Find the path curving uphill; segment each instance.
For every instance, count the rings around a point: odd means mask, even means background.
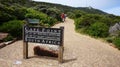
[[[1,49],[0,50],[0,67],[120,67],[120,51],[115,48],[114,48],[108,44],[103,42],[99,40],[97,40],[88,36],[76,33],[74,29],[74,21],[71,19],[67,18],[65,22],[63,23],[58,24],[52,27],[59,28],[60,26],[64,26],[65,27],[64,36],[64,48],[65,46],[64,53],[64,63],[60,65],[56,59],[57,58],[41,57],[37,57],[33,55],[33,48],[35,44],[33,43],[29,43],[29,56],[30,58],[26,60],[24,59],[23,58],[22,52],[23,48],[22,41],[18,41]],[[19,64],[16,64],[18,61],[22,63]]]

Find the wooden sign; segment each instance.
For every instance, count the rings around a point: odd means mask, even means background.
[[[62,40],[63,36],[62,38],[63,33],[63,29],[57,28],[46,28],[38,27],[34,27],[24,26],[24,41],[27,42],[39,43],[46,44],[60,45],[62,44]]]
[[[64,27],[56,28],[47,28],[39,27],[35,27],[24,25],[23,28],[23,56],[26,60],[28,57],[28,42],[39,43],[45,44],[58,45],[59,46],[58,59],[61,64],[63,61],[63,49],[64,49],[63,45],[64,41],[63,43],[64,39],[64,33],[63,35],[64,31]]]

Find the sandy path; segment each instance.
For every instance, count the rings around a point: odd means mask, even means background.
[[[26,60],[24,59],[23,58],[22,53],[23,55],[22,50],[23,50],[22,41],[18,41],[1,49],[0,50],[0,67],[120,67],[120,51],[115,48],[112,47],[108,44],[98,40],[91,38],[91,37],[79,34],[74,31],[74,21],[70,19],[67,18],[66,22],[65,23],[61,23],[53,26],[59,28],[57,27],[64,26],[65,28],[65,32],[64,37],[65,35],[64,41],[64,45],[65,49],[64,54],[64,62],[63,64],[59,64],[57,60],[57,58],[43,57],[38,57],[33,55],[33,48],[35,44],[33,43],[29,43],[29,56],[30,58]],[[15,63],[17,60],[22,62],[22,63],[17,65]]]

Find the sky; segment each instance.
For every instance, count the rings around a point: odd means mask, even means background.
[[[99,9],[105,12],[116,15],[120,16],[120,0],[35,0],[33,1],[47,2],[60,4],[65,5],[76,7],[89,7],[90,6],[96,9]]]

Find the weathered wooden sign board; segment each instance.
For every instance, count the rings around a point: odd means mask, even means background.
[[[62,38],[63,30],[58,28],[46,28],[38,27],[34,27],[24,26],[24,41],[27,42],[31,42],[38,43],[47,44],[60,45],[61,45],[62,41]]]
[[[45,44],[58,45],[59,47],[59,53],[58,57],[60,64],[63,60],[63,43],[64,39],[63,41],[64,37],[63,39],[64,35],[64,27],[56,28],[49,28],[37,27],[33,27],[26,25],[24,25],[23,28],[23,54],[25,59],[29,58],[28,57],[28,42],[39,43]]]

